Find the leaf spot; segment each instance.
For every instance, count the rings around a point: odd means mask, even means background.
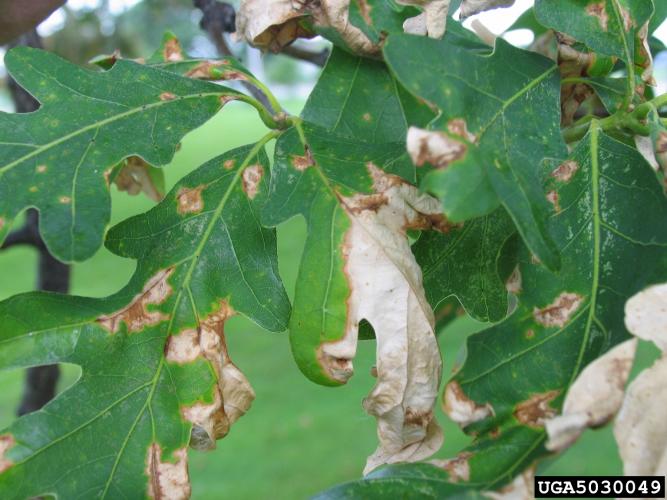
[[[181,214],[193,213],[201,211],[204,207],[202,196],[202,191],[207,186],[201,185],[193,188],[181,188],[177,194],[178,212]]]
[[[372,118],[371,114],[367,112],[362,115],[362,119],[367,122],[369,122],[373,119]]]
[[[550,175],[557,180],[561,182],[569,182],[579,169],[578,163],[572,160],[568,160],[557,167]]]
[[[599,22],[600,26],[603,31],[607,31],[608,27],[609,17],[606,11],[606,4],[605,0],[601,0],[600,2],[589,4],[586,9],[586,13],[589,15],[597,18]]]
[[[168,101],[176,99],[177,97],[176,95],[170,92],[164,92],[160,94],[159,99],[162,101]]]
[[[433,464],[443,469],[449,474],[449,478],[452,483],[456,483],[460,481],[470,481],[470,474],[469,459],[474,455],[469,452],[462,452],[455,457],[455,458],[443,460],[436,460],[432,461]]]
[[[559,195],[557,191],[556,190],[552,190],[547,193],[546,197],[547,201],[551,203],[554,208],[555,212],[558,213],[562,210],[559,204]]]
[[[13,462],[5,457],[7,451],[14,446],[15,442],[14,437],[10,434],[7,434],[0,436],[0,473],[4,472],[12,466]]]
[[[292,155],[290,162],[295,169],[299,171],[303,171],[310,167],[314,165],[315,163],[309,148],[307,147],[303,156],[296,155]]]
[[[62,204],[67,204],[71,203],[71,198],[67,196],[62,196],[59,198],[59,202]]]
[[[32,186],[29,188],[29,192],[34,193],[38,191],[38,190],[37,186]]]
[[[184,500],[190,498],[191,490],[189,478],[186,448],[180,448],[173,452],[176,462],[162,462],[162,450],[158,443],[154,443],[148,448],[146,473],[149,479],[148,486],[148,497],[157,500]]]
[[[173,62],[182,61],[184,58],[183,51],[179,42],[177,38],[172,38],[166,42],[163,49],[163,57],[165,61],[169,62]]]
[[[459,136],[465,139],[471,143],[475,143],[477,139],[475,135],[469,132],[467,126],[467,122],[462,118],[456,118],[449,121],[447,125],[447,130],[451,133]]]
[[[518,404],[514,413],[515,418],[524,425],[532,427],[543,427],[545,421],[552,418],[556,415],[557,411],[550,406],[550,403],[559,395],[560,391],[556,390],[552,390],[545,393],[537,394],[533,395],[527,400]]]
[[[452,381],[445,387],[444,402],[444,411],[451,419],[462,427],[464,427],[489,417],[495,414],[492,406],[488,403],[481,405],[473,401],[466,396],[458,382]]]
[[[453,162],[463,158],[467,151],[467,145],[463,142],[452,137],[442,132],[436,132],[424,130],[414,127],[409,128],[407,138],[407,148],[413,162],[418,168],[428,163],[437,168],[444,168]]]
[[[575,293],[563,292],[557,297],[553,303],[542,309],[534,308],[533,315],[536,321],[540,324],[546,327],[557,327],[562,328],[569,320],[574,313],[579,307],[583,301],[583,297]]]
[[[129,305],[122,309],[109,315],[102,315],[96,320],[99,324],[113,334],[117,333],[120,328],[121,323],[125,322],[128,333],[138,332],[142,330],[147,326],[152,326],[169,319],[168,315],[159,311],[150,311],[147,306],[162,304],[172,292],[172,289],[168,282],[168,279],[174,271],[174,267],[160,271],[147,281],[142,292],[135,297]]]
[[[230,170],[234,168],[236,161],[233,159],[228,159],[223,162],[223,168],[227,170]]]
[[[510,293],[515,295],[519,295],[522,290],[522,277],[519,265],[517,265],[514,269],[511,274],[507,280],[506,285],[506,290]]]
[[[47,166],[45,165],[39,165],[36,167],[36,171],[39,173],[43,173],[46,172],[47,168]]]
[[[258,192],[259,188],[264,172],[263,168],[259,163],[245,168],[242,174],[242,187],[249,199],[254,199]]]

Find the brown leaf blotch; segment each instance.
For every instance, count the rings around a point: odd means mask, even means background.
[[[606,11],[606,0],[601,0],[601,1],[587,5],[586,12],[589,15],[597,18],[599,22],[600,26],[603,31],[607,31],[608,29],[609,17]]]
[[[184,60],[183,51],[180,44],[178,40],[173,38],[166,42],[163,51],[163,57],[165,61],[170,62],[175,62]]]
[[[292,155],[290,162],[295,169],[299,171],[304,171],[315,164],[314,160],[310,151],[307,147],[304,156],[298,155]]]
[[[233,159],[228,159],[223,162],[223,168],[227,170],[230,170],[234,168],[236,161]]]
[[[469,452],[462,452],[455,457],[455,458],[443,460],[433,460],[432,463],[446,471],[449,475],[449,478],[452,483],[456,483],[460,481],[470,481],[470,474],[469,459],[474,455]]]
[[[223,65],[223,61],[204,61],[185,73],[185,76],[195,79],[210,79],[213,77],[212,70],[218,67]]]
[[[224,437],[228,434],[230,427],[230,423],[224,410],[221,391],[218,385],[214,389],[214,398],[213,402],[208,404],[199,402],[189,406],[181,407],[181,414],[183,419],[193,424],[193,428],[191,433],[190,446],[195,449],[204,451],[214,449],[216,445],[216,440]]]
[[[574,313],[579,307],[583,301],[583,297],[577,294],[568,292],[563,292],[555,299],[553,303],[541,309],[535,307],[532,314],[536,322],[546,327],[557,327],[562,328],[570,319]]]
[[[159,99],[162,101],[168,101],[176,99],[177,97],[176,95],[170,92],[164,92],[160,94]]]
[[[0,474],[8,469],[13,465],[12,461],[5,457],[7,451],[14,446],[15,442],[14,437],[10,434],[5,434],[0,437]]]
[[[180,448],[172,453],[176,462],[162,461],[162,450],[158,443],[154,443],[148,448],[147,457],[147,463],[145,472],[149,479],[148,484],[148,497],[157,500],[185,500],[191,497],[191,487],[189,477],[187,457],[187,448]]]
[[[514,412],[515,418],[524,425],[532,427],[543,427],[546,420],[554,417],[558,412],[549,405],[559,394],[560,390],[553,390],[543,393],[533,395],[527,400],[518,404]]]
[[[483,404],[479,404],[469,398],[463,391],[460,385],[457,381],[453,381],[446,385],[443,403],[443,410],[452,420],[461,426],[464,427],[494,415],[493,407],[489,403]]]
[[[519,265],[517,265],[514,269],[509,277],[506,282],[506,290],[510,293],[517,295],[521,294],[522,288],[522,277]]]
[[[195,213],[201,211],[204,207],[202,196],[202,192],[206,186],[203,185],[191,188],[181,188],[178,192],[176,197],[178,206],[177,210],[180,214]]]
[[[418,168],[428,163],[437,168],[445,168],[452,163],[465,157],[468,146],[463,142],[442,132],[422,130],[415,127],[409,127],[407,139],[407,148],[413,162]]]
[[[47,166],[45,165],[38,165],[36,169],[36,170],[38,173],[42,173],[46,172],[47,168]]]
[[[62,196],[59,198],[59,202],[62,204],[67,204],[71,203],[71,198],[67,196]]]
[[[367,0],[357,0],[360,12],[361,15],[367,25],[372,26],[372,20],[370,16],[370,13],[372,9]]]
[[[255,164],[245,168],[242,174],[242,187],[249,199],[254,199],[258,193],[261,181],[264,174],[264,168],[259,164]]]
[[[112,314],[100,316],[97,321],[101,326],[113,334],[117,333],[120,328],[121,323],[125,323],[128,333],[138,332],[148,326],[152,326],[169,319],[168,315],[159,311],[149,310],[149,306],[153,306],[161,304],[171,295],[172,289],[168,282],[168,278],[173,274],[174,268],[168,268],[157,273],[146,283],[141,293],[136,296],[128,306]]]
[[[559,195],[557,191],[555,190],[551,190],[546,194],[546,198],[549,203],[551,203],[554,208],[555,212],[558,213],[562,210],[559,204]]]
[[[467,126],[467,122],[462,118],[457,118],[450,120],[447,124],[447,130],[451,133],[459,136],[467,140],[468,142],[475,143],[477,139],[475,135],[469,132]]]
[[[362,119],[367,122],[369,122],[373,119],[372,118],[371,114],[367,112],[362,115]]]
[[[557,167],[550,175],[557,180],[561,182],[569,182],[579,169],[578,163],[572,160],[568,160]]]
[[[348,381],[353,374],[353,365],[351,359],[340,358],[327,354],[324,348],[327,344],[323,343],[317,348],[317,359],[319,364],[326,373],[328,377],[337,382],[344,384]]]

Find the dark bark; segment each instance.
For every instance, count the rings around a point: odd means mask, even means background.
[[[56,260],[48,251],[39,233],[39,215],[35,209],[28,209],[24,226],[9,234],[2,247],[3,249],[18,245],[28,245],[34,247],[38,252],[39,257],[37,286],[38,290],[67,293],[69,289],[70,277],[70,267]],[[27,369],[23,396],[17,414],[22,415],[35,411],[41,408],[55,396],[56,387],[59,376],[59,368],[56,364]],[[18,85],[12,78],[8,76],[8,83],[16,111],[22,113],[35,111],[39,106],[38,102]],[[41,41],[39,35],[33,30],[14,41],[10,46],[24,45],[41,48]]]

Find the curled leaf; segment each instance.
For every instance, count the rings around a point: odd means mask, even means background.
[[[515,0],[464,0],[461,5],[460,19],[464,19],[482,12],[496,8],[509,7],[513,5]]]
[[[156,202],[161,201],[165,194],[164,181],[164,174],[162,170],[152,166],[137,156],[131,156],[124,161],[119,167],[117,172],[113,180],[119,191],[128,193],[129,195],[134,196],[142,192],[149,198]]]
[[[655,343],[662,352],[662,357],[651,366],[640,373],[628,388],[623,405],[615,422],[614,433],[623,462],[625,475],[667,475],[667,421],[664,417],[667,410],[667,387],[664,382],[667,378],[667,284],[650,287],[629,299],[625,307],[625,323],[629,331],[639,338]]]
[[[546,447],[552,451],[560,451],[572,445],[586,429],[598,427],[605,424],[615,416],[622,404],[625,386],[633,363],[636,347],[636,339],[631,339],[618,345],[590,364],[582,371],[568,391],[561,415],[547,421],[545,425],[549,438]]]
[[[427,35],[432,38],[441,38],[445,32],[448,10],[449,10],[450,0],[398,0],[399,4],[421,7],[424,11],[420,15],[407,19],[403,24],[405,32],[414,34]]]
[[[382,464],[420,460],[433,454],[442,444],[442,433],[433,415],[433,407],[438,393],[442,364],[434,329],[434,316],[423,289],[421,271],[413,255],[405,232],[408,227],[428,228],[441,219],[439,203],[397,177],[385,174],[370,163],[376,194],[354,196],[343,200],[343,205],[352,223],[345,239],[346,272],[351,290],[348,302],[349,311],[345,337],[340,341],[321,346],[323,355],[338,367],[347,366],[355,353],[359,322],[364,318],[374,327],[377,340],[377,383],[364,402],[364,409],[378,420],[379,447],[367,461],[365,474]]]

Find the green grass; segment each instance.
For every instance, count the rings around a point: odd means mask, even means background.
[[[334,389],[314,385],[301,375],[292,360],[286,334],[266,333],[243,317],[231,319],[226,329],[230,354],[235,362],[246,374],[256,390],[257,398],[248,414],[235,424],[228,436],[219,442],[216,450],[208,453],[192,452],[190,464],[194,499],[245,498],[299,499],[307,497],[332,485],[359,477],[366,458],[376,447],[375,420],[364,413],[360,403],[375,382],[369,371],[374,362],[374,343],[362,341],[355,364],[356,374],[347,386]],[[165,168],[168,186],[209,158],[262,137],[264,129],[252,110],[232,103],[224,112],[185,139],[172,164]],[[550,474],[621,474],[621,467],[609,428],[590,432],[563,458],[556,460],[544,472]],[[93,296],[105,296],[122,287],[134,271],[134,261],[120,258],[102,249],[90,260],[74,267],[72,293]],[[4,273],[0,285],[0,299],[33,289],[35,279],[35,254],[31,249],[15,248],[0,254],[0,268]],[[301,219],[293,219],[279,228],[280,269],[288,291],[292,295],[305,233],[305,225]],[[448,377],[467,335],[482,326],[462,317],[440,335],[441,347],[445,362],[444,375]],[[0,428],[11,423],[22,388],[22,371],[0,373]],[[114,190],[112,224],[149,208],[153,205],[143,197],[130,197]],[[437,456],[450,457],[470,441],[456,426],[450,423],[438,408],[438,416],[445,429],[445,446]],[[65,365],[60,390],[74,382],[79,368]],[[647,347],[640,350],[640,366],[646,366],[656,353]],[[298,109],[300,103],[292,103],[292,108]]]

